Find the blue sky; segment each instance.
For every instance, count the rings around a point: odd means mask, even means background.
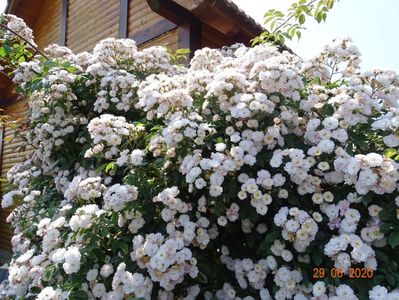
[[[288,44],[296,53],[305,58],[309,58],[313,56],[326,44],[335,37],[344,36],[351,36],[362,54],[362,70],[370,70],[374,68],[381,68],[392,69],[399,73],[399,40],[398,36],[399,28],[399,0],[340,0],[329,14],[325,23],[318,24],[314,21],[307,21],[305,25],[308,30],[303,33],[302,37],[299,41],[289,42]],[[263,24],[263,15],[266,10],[273,8],[285,9],[293,2],[289,0],[232,0],[239,6],[260,23]]]
[[[288,44],[295,52],[305,58],[309,58],[313,56],[327,43],[334,37],[343,36],[351,36],[358,47],[362,54],[362,69],[367,70],[375,68],[385,68],[392,69],[399,72],[399,40],[398,36],[399,26],[399,0],[340,0],[328,15],[326,23],[318,24],[314,21],[304,24],[308,27],[308,31],[304,32],[302,38],[299,42],[295,41]],[[262,23],[264,12],[272,8],[285,9],[293,2],[290,0],[232,0],[239,6],[260,23]],[[3,11],[7,1],[5,0],[0,0],[0,11]]]

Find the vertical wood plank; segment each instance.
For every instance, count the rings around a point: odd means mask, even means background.
[[[118,37],[121,38],[126,38],[127,36],[127,31],[128,11],[128,0],[120,0],[119,3],[119,30]]]
[[[196,50],[202,48],[202,39],[201,22],[194,19],[180,24],[178,30],[178,48],[188,48],[190,51],[190,58],[192,58]]]
[[[62,0],[61,6],[62,5],[61,11],[60,34],[60,45],[62,46],[66,46],[66,35],[67,23],[68,5],[68,0]]]

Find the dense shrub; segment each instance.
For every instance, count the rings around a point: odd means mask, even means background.
[[[133,40],[106,39],[100,42],[91,53],[74,54],[66,47],[50,46],[45,50],[50,59],[36,58],[29,62],[20,62],[14,73],[14,82],[29,101],[29,139],[34,148],[31,158],[11,169],[7,176],[11,190],[2,198],[3,207],[16,206],[9,218],[15,231],[12,241],[14,256],[9,268],[9,283],[2,286],[2,292],[18,299],[136,299],[297,299],[399,299],[398,248],[399,243],[397,150],[399,143],[399,79],[394,72],[378,70],[361,74],[359,52],[349,39],[335,39],[315,59],[304,62],[297,56],[267,44],[248,48],[240,44],[221,50],[205,48],[196,52],[188,67],[171,63],[172,56],[164,47],[152,47],[138,52]],[[371,278],[352,278],[350,268],[363,268]],[[317,272],[317,267],[326,269],[324,278]]]

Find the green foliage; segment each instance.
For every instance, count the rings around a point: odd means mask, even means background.
[[[399,245],[399,231],[395,231],[391,233],[388,238],[388,242],[391,247],[394,248]]]
[[[170,61],[175,64],[183,64],[187,63],[189,59],[190,49],[186,48],[181,48],[183,49],[178,49],[174,51],[170,49],[168,50]]]
[[[292,41],[295,37],[301,39],[302,31],[306,29],[304,26],[307,18],[312,18],[319,23],[326,20],[327,14],[339,0],[298,0],[291,5],[286,12],[281,11],[276,9],[272,9],[266,12],[264,16],[264,22],[268,27],[268,31],[266,31],[252,40],[253,45],[261,43],[273,42],[280,44],[284,44],[287,39]]]

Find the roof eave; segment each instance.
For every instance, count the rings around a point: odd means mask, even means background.
[[[191,7],[191,12],[198,17],[201,21],[210,20],[211,26],[220,31],[221,27],[217,28],[218,26],[217,21],[226,18],[229,20],[231,28],[229,32],[222,32],[223,34],[230,35],[238,35],[242,36],[248,45],[251,40],[262,33],[268,31],[248,15],[234,3],[230,0],[196,0],[196,5]],[[293,52],[290,48],[279,42],[277,45],[281,51],[287,51],[293,54]],[[212,15],[212,11],[216,13],[216,15]]]

